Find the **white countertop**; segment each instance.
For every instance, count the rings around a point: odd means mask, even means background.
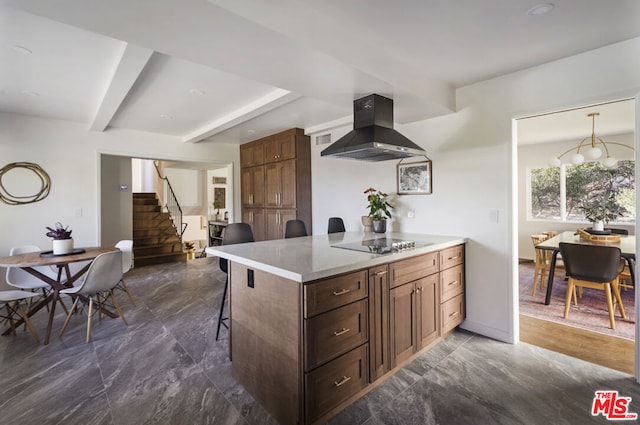
[[[326,234],[232,245],[208,247],[205,253],[240,263],[244,265],[302,283],[342,273],[387,263],[439,250],[467,242],[466,238],[454,236],[443,236],[390,232],[382,234],[355,232]],[[338,248],[331,245],[361,241],[374,238],[386,238],[412,240],[428,244],[428,245],[382,255]]]

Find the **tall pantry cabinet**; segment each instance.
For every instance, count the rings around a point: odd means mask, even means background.
[[[285,225],[288,220],[299,219],[304,222],[308,233],[311,233],[311,166],[310,137],[304,135],[304,131],[298,128],[294,128],[247,143],[240,146],[242,217],[242,221],[250,224],[256,241],[284,238]]]

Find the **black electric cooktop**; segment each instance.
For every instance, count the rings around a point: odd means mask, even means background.
[[[368,239],[356,242],[352,242],[332,245],[332,247],[364,252],[378,254],[389,254],[414,248],[430,245],[430,243],[420,242],[411,240],[407,240],[388,238],[376,238],[372,239]]]

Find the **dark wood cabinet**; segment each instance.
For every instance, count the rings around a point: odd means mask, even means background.
[[[284,237],[285,227],[288,220],[296,219],[297,215],[295,209],[272,209],[264,208],[264,213],[266,230],[265,236],[265,240],[280,239]]]
[[[296,160],[288,160],[280,162],[269,164],[265,166],[265,207],[286,208],[296,209],[296,193],[297,189],[296,182]]]
[[[243,168],[241,172],[241,198],[243,207],[254,208],[260,208],[264,206],[265,202],[265,170],[264,166]]]
[[[419,318],[418,323],[417,338],[419,350],[427,346],[436,341],[439,336],[439,288],[438,275],[434,274],[422,279],[416,284]]]
[[[259,241],[266,240],[266,227],[265,210],[261,208],[243,208],[242,213],[242,222],[248,223],[252,228],[253,235],[255,241]]]
[[[463,322],[465,315],[465,303],[464,299],[465,285],[465,270],[464,266],[465,252],[464,245],[458,245],[439,252],[441,269],[439,278],[440,294],[440,321],[441,333],[446,334]]]
[[[232,262],[232,348],[234,377],[282,424],[323,424],[341,410],[424,351],[430,348],[464,320],[464,244],[439,251],[328,277],[303,284],[259,270],[249,273],[248,267]],[[257,209],[270,214],[278,209]]]
[[[291,137],[290,133],[280,133],[274,136],[272,141],[265,145],[265,163],[273,162],[296,158],[296,137],[300,137],[297,134]]]
[[[416,340],[417,318],[416,308],[417,308],[415,287],[415,283],[408,283],[391,289],[389,298],[390,302],[390,336],[391,366],[393,367],[411,357],[416,350],[417,344]]]
[[[464,320],[464,246],[460,245],[444,250],[395,262],[389,265],[390,272],[389,319],[389,336],[391,367],[400,365],[415,353],[431,345],[444,335],[452,330]]]
[[[262,208],[265,219],[263,237],[255,240],[276,239],[283,238],[286,220],[299,219],[304,222],[308,232],[311,233],[311,167],[310,140],[301,129],[295,128],[242,145],[240,149],[241,157],[241,196],[244,216],[244,209],[249,208],[253,209]]]
[[[241,167],[248,167],[260,165],[264,164],[265,160],[265,146],[263,142],[253,143],[245,144],[240,147],[240,161]]]
[[[389,279],[388,266],[385,265],[373,268],[368,271],[369,303],[369,336],[370,356],[369,360],[370,374],[370,381],[373,382],[389,371],[391,367],[389,356]]]

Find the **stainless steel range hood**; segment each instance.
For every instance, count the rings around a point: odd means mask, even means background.
[[[354,129],[321,152],[321,156],[334,157],[362,160],[371,162],[405,158],[413,156],[426,156],[426,151],[398,132],[393,129],[393,100],[376,94],[373,94],[354,101]]]

